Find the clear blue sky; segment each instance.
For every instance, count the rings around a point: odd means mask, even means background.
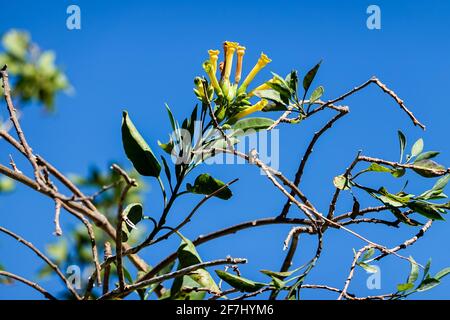
[[[325,99],[333,98],[375,75],[394,89],[427,127],[426,133],[413,126],[392,100],[374,86],[345,102],[351,107],[351,114],[335,126],[317,146],[307,168],[303,189],[322,211],[328,205],[333,189],[332,178],[343,171],[359,148],[367,155],[394,160],[398,158],[397,129],[403,130],[411,141],[423,136],[427,150],[441,150],[440,162],[448,165],[450,161],[448,145],[448,94],[450,79],[450,22],[450,3],[446,1],[376,1],[382,12],[382,30],[366,29],[366,9],[373,1],[220,1],[173,2],[113,1],[2,1],[1,34],[12,27],[31,31],[34,40],[44,48],[56,50],[58,63],[63,65],[75,89],[74,96],[58,96],[56,115],[46,115],[38,108],[27,108],[23,120],[23,126],[34,149],[51,161],[64,172],[86,173],[91,164],[105,167],[111,158],[126,163],[120,139],[121,110],[126,107],[146,138],[156,150],[156,139],[165,140],[169,129],[163,102],[168,102],[179,118],[188,114],[196,101],[192,91],[192,78],[202,73],[201,64],[207,56],[207,49],[220,47],[223,40],[238,41],[247,47],[245,72],[249,69],[262,50],[274,60],[260,80],[270,77],[269,71],[285,74],[294,68],[304,73],[320,59],[324,60],[316,84],[325,86]],[[233,186],[234,196],[230,201],[213,200],[204,207],[184,232],[190,238],[242,221],[278,214],[284,202],[283,196],[252,166],[202,166],[196,173],[208,172],[225,181],[240,177],[240,181]],[[264,281],[257,268],[278,269],[284,256],[282,243],[289,229],[285,226],[259,228],[215,241],[198,249],[205,260],[226,256],[248,257],[250,263],[241,269],[246,277]],[[0,198],[0,224],[14,230],[42,248],[44,243],[53,241],[53,203],[22,186],[15,193]],[[352,258],[352,248],[360,248],[364,243],[345,233],[333,231],[326,235],[324,254],[307,281],[342,287]],[[280,171],[292,177],[310,135],[327,119],[321,116],[298,126],[284,126],[281,132]],[[412,254],[421,264],[433,256],[432,273],[450,265],[448,222],[437,222],[423,240],[403,254]],[[381,266],[382,290],[368,290],[365,285],[367,274],[359,269],[350,291],[363,295],[373,295],[391,291],[406,278],[409,268],[408,262],[389,257]],[[42,264],[28,251],[2,235],[0,239],[0,256],[7,269],[32,279]],[[389,230],[384,227],[363,226],[354,229],[375,241],[393,246],[414,234],[414,229]],[[69,32],[65,26],[67,6],[74,2],[82,8],[82,30]],[[17,284],[10,287],[0,286],[0,298],[40,298],[40,294]],[[145,252],[144,256],[154,263],[176,248],[179,240],[175,239]],[[293,264],[301,265],[314,253],[314,239],[304,236]],[[160,205],[157,185],[149,179],[152,188],[147,192],[146,213],[157,214]],[[416,298],[448,298],[450,279],[446,279],[441,286]],[[434,181],[418,179],[409,174],[411,192],[417,192],[432,185]],[[336,298],[325,292],[304,290],[306,298]],[[61,288],[59,282],[51,280],[41,284],[54,292]],[[1,142],[1,162],[8,163],[8,148]],[[341,213],[350,207],[348,195],[338,208]],[[181,214],[188,204],[183,203],[174,211]],[[63,224],[68,225],[73,221],[64,214]]]

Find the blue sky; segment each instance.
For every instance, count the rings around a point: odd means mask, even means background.
[[[350,115],[341,120],[316,147],[307,168],[302,187],[319,209],[325,210],[333,192],[332,178],[341,173],[361,148],[366,155],[398,160],[397,129],[404,131],[411,142],[423,136],[426,150],[442,150],[439,162],[449,165],[450,161],[448,146],[448,103],[445,97],[450,84],[449,1],[377,1],[382,13],[382,30],[368,30],[366,9],[372,1],[250,1],[194,2],[168,1],[157,3],[134,1],[123,3],[107,1],[28,1],[16,0],[3,3],[0,33],[12,28],[27,29],[43,49],[55,49],[58,63],[64,67],[75,90],[72,96],[58,96],[56,115],[46,115],[40,108],[27,107],[23,119],[23,126],[35,151],[43,155],[63,171],[85,174],[92,163],[105,167],[112,158],[127,164],[120,140],[121,110],[126,108],[154,150],[157,139],[165,140],[170,129],[163,103],[168,103],[179,118],[187,116],[196,102],[192,90],[194,77],[202,74],[201,63],[207,58],[207,49],[220,47],[223,40],[238,41],[247,47],[245,72],[249,70],[262,50],[274,61],[258,78],[260,82],[270,77],[269,70],[284,75],[294,68],[303,74],[322,58],[323,62],[315,83],[325,86],[325,99],[331,99],[376,75],[402,97],[406,104],[427,127],[425,132],[414,126],[393,101],[377,88],[370,87],[346,101],[351,109]],[[213,200],[206,204],[184,232],[190,238],[242,221],[278,214],[285,200],[253,166],[202,166],[195,173],[207,172],[224,181],[241,178],[232,188],[235,195],[230,201]],[[204,260],[226,256],[248,257],[249,264],[241,268],[245,276],[258,280],[264,280],[258,269],[278,269],[284,256],[281,245],[290,227],[261,227],[198,247]],[[10,228],[40,246],[53,240],[53,203],[22,186],[13,194],[0,197],[0,225]],[[364,244],[347,233],[333,231],[325,236],[325,249],[318,266],[307,281],[343,287],[352,257],[352,248],[359,248]],[[280,170],[291,178],[310,136],[332,113],[328,113],[297,126],[283,126],[280,135]],[[432,273],[450,265],[448,222],[437,222],[423,240],[403,254],[412,254],[421,264],[433,256]],[[389,257],[381,266],[383,290],[368,290],[365,285],[367,274],[359,269],[350,290],[364,296],[391,291],[406,278],[409,268],[408,262]],[[0,237],[0,256],[7,269],[32,279],[41,263],[29,252],[8,239]],[[413,235],[415,230],[407,227],[391,230],[384,227],[359,226],[356,230],[375,241],[391,246]],[[67,6],[74,3],[81,7],[82,30],[70,31],[65,26]],[[0,288],[0,298],[40,298],[39,294],[18,285]],[[154,263],[176,248],[178,240],[174,239],[145,252],[143,256]],[[156,215],[159,209],[159,190],[155,181],[147,179],[151,187],[146,195],[145,210]],[[304,236],[293,265],[301,265],[314,253],[314,239]],[[441,286],[416,298],[447,299],[450,279],[445,279]],[[432,186],[433,182],[409,174],[411,192],[418,192]],[[304,291],[305,298],[336,298],[326,292]],[[47,281],[42,286],[54,291],[62,288],[57,281]],[[340,212],[348,211],[351,198],[347,195],[338,208]],[[175,207],[176,212],[196,202],[195,196]],[[2,164],[9,161],[5,143],[0,146]],[[65,214],[63,225],[72,222]],[[402,183],[394,181],[391,185],[399,188]]]

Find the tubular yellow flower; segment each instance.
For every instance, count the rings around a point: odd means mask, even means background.
[[[220,52],[219,50],[214,50],[210,49],[212,50],[208,50],[209,58],[210,62],[211,62],[214,69],[214,73],[216,73],[217,69],[217,66],[218,56]]]
[[[241,93],[245,92],[248,86],[261,69],[263,69],[267,64],[271,62],[271,59],[267,58],[269,57],[263,53],[261,53],[261,55],[257,63],[250,72],[247,76],[242,84],[238,90],[238,94]]]
[[[232,42],[226,41],[224,45],[225,45],[226,49],[225,62],[225,70],[223,80],[225,81],[229,81],[230,77],[234,54],[238,47],[239,46],[237,42]]]
[[[209,60],[203,63],[203,68],[208,75],[210,79],[211,84],[213,87],[215,91],[218,96],[223,96],[223,94],[215,74],[213,65],[212,64]]]
[[[238,46],[237,51],[237,59],[238,57],[237,63],[235,77],[235,83],[238,84],[241,78],[242,68],[243,61],[243,57],[245,53],[246,48],[242,46]]]
[[[233,120],[238,120],[244,117],[253,113],[261,110],[267,105],[268,101],[265,99],[261,99],[260,101],[246,109],[240,112],[233,117]]]

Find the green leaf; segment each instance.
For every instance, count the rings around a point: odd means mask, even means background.
[[[234,288],[243,292],[254,292],[260,289],[266,285],[267,284],[256,282],[255,282],[251,280],[231,274],[221,270],[215,270],[216,274],[224,281]]]
[[[122,132],[122,140],[125,152],[127,156],[137,171],[144,176],[149,176],[158,177],[161,170],[161,166],[150,148],[146,142],[138,131],[129,117],[127,112],[123,111]]]
[[[283,106],[285,103],[281,97],[280,93],[278,91],[271,89],[273,90],[265,90],[257,91],[255,92],[255,96],[272,101]]]
[[[272,284],[273,284],[275,288],[279,290],[285,287],[286,285],[286,283],[278,278],[274,277],[272,277]]]
[[[414,284],[412,283],[403,283],[405,284],[401,284],[397,285],[397,290],[400,292],[402,292],[410,290],[414,287]]]
[[[407,280],[407,283],[413,284],[418,278],[419,274],[419,267],[412,257],[410,257],[411,261],[410,259],[411,268],[410,273]]]
[[[269,112],[284,111],[288,110],[288,108],[284,105],[279,103],[269,102],[261,111],[265,112]]]
[[[391,173],[393,170],[382,165],[375,163],[371,163],[371,165],[366,169],[367,171],[382,172],[387,172]]]
[[[426,160],[415,161],[414,164],[415,168],[413,168],[414,171],[420,175],[427,178],[439,176],[442,174],[432,172],[429,169],[437,171],[442,171],[444,172],[446,168],[439,164],[433,161],[434,160],[424,159]]]
[[[446,174],[446,175],[440,178],[435,184],[432,189],[432,190],[441,191],[444,189],[450,180],[450,174]]]
[[[415,162],[422,160],[429,159],[433,158],[440,154],[440,152],[434,151],[429,151],[420,154],[416,157]]]
[[[182,292],[182,288],[187,286],[194,287],[200,287],[207,288],[218,293],[219,288],[209,273],[203,267],[202,269],[198,269],[187,275],[175,279],[172,286],[171,291],[172,298],[177,299],[193,299],[191,298],[201,299],[205,296],[194,292],[187,294]],[[178,265],[178,270],[201,263],[203,263],[193,243],[188,239],[179,233],[178,234],[182,240],[180,245],[177,251],[179,264]]]
[[[400,149],[400,160],[399,162],[401,163],[403,159],[404,152],[407,144],[407,140],[404,134],[399,130],[398,133]]]
[[[124,242],[128,241],[129,236],[132,231],[135,227],[143,218],[143,209],[141,204],[139,203],[133,203],[131,204],[130,204],[124,209],[122,214],[124,218],[124,222],[122,226],[122,242]]]
[[[171,154],[174,147],[174,144],[171,138],[168,143],[163,143],[158,140],[157,142],[160,148],[166,152],[167,154]]]
[[[376,250],[372,247],[365,251],[365,252],[362,258],[361,257],[361,261],[365,261],[369,259],[374,255],[375,251]]]
[[[322,61],[321,61],[317,64],[310,70],[308,72],[305,76],[303,80],[303,87],[306,93],[308,91],[311,85],[311,84],[315,77],[320,66]]]
[[[411,152],[411,157],[415,157],[417,156],[423,151],[424,143],[422,138],[421,138],[417,140],[412,147]]]
[[[324,88],[321,86],[320,86],[316,88],[312,93],[309,100],[309,104],[311,104],[315,102],[321,98],[324,92]]]
[[[423,273],[423,277],[422,281],[427,277],[429,276],[429,272],[431,265],[431,261],[432,263],[431,257],[427,262],[424,269]]]
[[[421,202],[417,201],[412,201],[408,203],[408,207],[418,213],[430,219],[435,220],[445,220],[436,209],[434,206],[428,203]]]
[[[260,130],[264,130],[270,127],[274,122],[275,121],[269,118],[247,118],[237,121],[231,128],[235,131],[233,132],[238,132],[237,135],[242,135],[238,133],[241,132],[245,134],[247,130],[252,130],[255,132]]]
[[[448,268],[445,268],[438,272],[434,277],[435,279],[440,280],[444,277],[448,275],[449,273],[450,275],[450,267],[446,267]]]
[[[279,272],[267,270],[263,269],[264,270],[260,270],[260,272],[268,276],[273,278],[277,278],[282,280],[287,277],[288,277],[293,274],[296,270],[291,271]]]
[[[405,174],[406,170],[403,168],[395,168],[397,169],[393,169],[391,173],[395,178],[399,178],[403,176]]]
[[[298,75],[296,70],[293,70],[285,79],[285,81],[288,85],[290,89],[291,89],[293,93],[296,93],[298,89]]]
[[[423,292],[431,289],[435,287],[440,284],[440,281],[438,279],[432,278],[425,278],[416,290],[417,291],[419,292]]]
[[[226,184],[221,181],[214,178],[208,174],[205,173],[198,176],[195,181],[193,187],[191,184],[187,184],[186,187],[187,191],[192,193],[199,194],[209,195],[213,193],[222,188],[216,195],[214,196],[224,200],[228,200],[232,195],[231,190],[227,187],[223,188]]]
[[[336,176],[333,180],[333,183],[335,187],[341,190],[347,190],[349,189],[349,185],[348,180],[343,176],[345,175],[338,175],[340,176]]]
[[[361,262],[357,262],[357,266],[358,265],[363,268],[366,272],[371,273],[377,273],[378,271],[378,269],[374,266],[368,264],[364,262],[360,261]]]

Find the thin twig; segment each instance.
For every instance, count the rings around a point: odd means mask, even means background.
[[[54,234],[57,236],[62,236],[63,232],[61,227],[60,224],[61,203],[62,202],[58,199],[56,199],[55,202],[55,216],[54,218],[55,230]]]
[[[35,177],[37,183],[40,184],[41,178],[39,173],[39,169],[35,158],[22,130],[21,126],[16,114],[16,110],[13,103],[11,96],[11,91],[7,69],[6,64],[0,71],[3,83],[4,92],[4,96],[9,114],[10,115],[10,119],[13,124],[15,128],[21,144],[25,151],[25,153],[33,168]]]
[[[67,288],[72,294],[75,298],[79,300],[80,298],[76,291],[73,287],[71,283],[64,275],[56,264],[54,263],[44,254],[31,243],[20,236],[9,230],[5,228],[0,226],[0,231],[13,238],[24,245],[30,249],[50,267],[58,276],[64,283]]]
[[[247,263],[246,259],[239,258],[235,258],[227,257],[228,258],[210,261],[197,264],[169,273],[146,280],[140,281],[131,285],[126,286],[124,291],[119,290],[119,288],[112,291],[104,295],[99,298],[101,300],[105,299],[109,299],[113,297],[120,297],[141,288],[143,288],[155,283],[159,283],[169,279],[171,279],[189,274],[199,269],[202,269],[213,266],[227,264],[240,264]]]
[[[116,261],[117,271],[119,282],[119,288],[122,292],[125,287],[125,279],[123,267],[122,252],[122,230],[124,219],[123,210],[124,202],[129,190],[133,187],[137,186],[135,179],[130,178],[126,172],[116,164],[112,164],[111,168],[122,176],[125,180],[126,184],[121,193],[118,204],[117,218],[116,237]]]
[[[18,281],[23,283],[36,290],[43,294],[47,299],[52,300],[57,300],[56,298],[43,288],[36,283],[33,282],[17,275],[9,272],[0,270],[0,276],[4,276]]]

